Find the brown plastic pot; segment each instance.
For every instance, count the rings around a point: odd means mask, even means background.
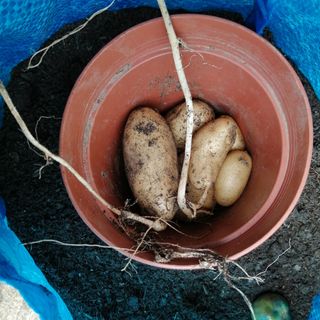
[[[296,204],[306,181],[311,159],[312,147],[312,121],[309,104],[304,89],[294,70],[279,52],[266,41],[249,30],[232,22],[210,16],[185,14],[173,16],[173,21],[177,34],[193,49],[181,51],[186,74],[193,96],[204,100],[215,106],[218,111],[228,114],[236,119],[245,137],[248,148],[253,158],[253,171],[244,193],[236,204],[213,217],[209,224],[198,223],[184,226],[182,230],[186,236],[169,229],[159,235],[160,239],[192,248],[210,248],[225,256],[235,259],[247,253],[261,244],[281,226]],[[176,73],[163,21],[159,18],[136,26],[117,37],[102,49],[92,60],[80,76],[70,96],[65,110],[61,132],[60,150],[61,156],[71,163],[107,201],[118,207],[123,207],[128,191],[121,154],[121,142],[124,125],[131,110],[140,105],[153,107],[165,112],[183,99]],[[132,248],[133,242],[116,226],[114,214],[99,204],[63,167],[62,174],[71,200],[79,214],[92,231],[108,244],[117,247],[122,254],[129,255],[124,248]],[[189,260],[175,261],[169,264],[158,264],[151,253],[142,253],[135,256],[135,260],[158,267],[182,269],[197,268],[196,262]]]

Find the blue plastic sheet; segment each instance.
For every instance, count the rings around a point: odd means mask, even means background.
[[[262,33],[266,25],[268,24],[270,15],[272,10],[271,9],[268,5],[268,0],[256,0],[255,2],[254,0],[254,5],[252,10],[246,20],[246,25],[260,34]]]
[[[310,313],[309,318],[308,320],[319,320],[320,318],[320,294],[319,294],[315,296],[312,303],[312,308]]]
[[[238,12],[247,19],[248,25],[260,33],[265,26],[269,27],[273,34],[277,46],[293,61],[309,80],[320,98],[320,51],[314,45],[319,42],[320,26],[320,9],[319,0],[310,0],[306,1],[296,0],[284,1],[272,0],[177,0],[167,0],[167,4],[170,9],[183,9],[191,11],[202,11],[212,9],[218,9]],[[0,78],[6,83],[10,77],[10,72],[14,66],[37,50],[43,42],[63,25],[86,17],[95,11],[107,5],[112,0],[68,0],[1,0],[0,6]],[[148,6],[157,7],[156,0],[116,0],[111,10],[142,6]]]
[[[28,252],[14,233],[8,226],[5,211],[5,207],[2,199],[0,197],[0,281],[3,281],[17,289],[32,309],[39,314],[41,319],[46,320],[66,320],[73,319],[65,304],[57,293],[48,282]]]
[[[315,49],[313,44],[318,43],[320,28],[320,8],[318,0],[303,1],[299,0],[281,1],[275,0],[177,0],[167,0],[167,4],[170,9],[183,9],[191,11],[201,11],[215,9],[239,12],[247,21],[248,26],[260,33],[266,25],[272,32],[277,45],[297,66],[309,80],[320,98],[320,50]],[[28,57],[38,49],[42,43],[63,25],[86,17],[95,11],[109,4],[112,0],[68,0],[1,0],[0,8],[0,78],[4,83],[8,82],[12,68],[18,63]],[[157,7],[156,0],[116,0],[111,10],[134,7],[145,6]]]
[[[39,49],[40,45],[51,35],[63,25],[86,17],[92,13],[108,5],[112,0],[90,0],[86,1],[82,0],[17,0],[1,0],[0,5],[0,78],[5,82],[9,80],[10,72],[15,65]],[[196,1],[172,0],[167,2],[168,7],[172,9],[185,9],[191,11],[202,11],[212,9],[219,9],[235,11],[247,16],[252,8],[253,0],[206,0]],[[143,6],[148,6],[157,7],[157,2],[153,0],[116,0],[110,10],[115,10]]]
[[[6,85],[10,78],[10,73],[13,67],[39,49],[42,43],[55,32],[66,23],[70,23],[86,17],[109,4],[113,1],[111,0],[24,0],[0,0],[0,78]],[[193,1],[189,0],[167,0],[166,3],[170,9],[183,9],[191,11],[202,11],[212,9],[217,9],[235,11],[247,16],[252,8],[253,0],[197,0]],[[116,0],[109,10],[115,10],[145,6],[157,7],[157,0]],[[3,115],[2,102],[0,97],[0,125],[1,127]]]
[[[272,10],[268,26],[272,32],[276,44],[288,58],[292,60],[300,70],[307,77],[314,89],[319,99],[320,97],[320,51],[319,47],[320,33],[320,0],[310,0],[306,1],[300,0],[281,1],[277,0],[269,0],[269,8]]]

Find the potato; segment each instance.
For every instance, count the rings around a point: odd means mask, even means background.
[[[195,192],[190,192],[188,183],[186,187],[186,191],[187,195],[189,192],[188,200],[194,203],[198,202],[198,199],[202,197],[200,193],[198,197],[195,197]],[[213,194],[209,192],[206,198],[208,199],[204,202],[207,203],[206,207],[211,207],[210,210],[211,211],[213,210],[216,202],[211,200],[212,199],[214,195]],[[181,211],[178,211],[175,217],[179,220],[183,221],[187,221],[189,220],[187,216]],[[178,164],[179,172],[181,173],[184,157],[184,152],[182,152],[182,153],[178,155]],[[196,218],[197,219],[202,217],[206,215],[207,214],[199,213],[198,211]]]
[[[240,129],[237,124],[236,137],[235,141],[231,149],[232,150],[244,150],[245,148],[245,143],[244,138]]]
[[[229,206],[233,204],[238,200],[242,193],[248,181],[251,171],[252,165],[252,161],[250,155],[245,151],[236,150],[229,153],[224,162],[218,175],[215,185],[215,192],[214,192],[217,203],[223,206]]]
[[[188,200],[193,203],[197,204],[206,190],[208,192],[205,203],[202,208],[207,210],[211,210],[215,203],[214,196],[214,185],[221,167],[228,153],[234,144],[236,137],[237,124],[235,122],[230,116],[222,116],[215,121],[211,121],[205,125],[195,133],[193,140],[188,178]]]
[[[196,205],[199,204],[200,200],[202,200],[202,197],[206,189],[200,189],[196,188],[193,184],[189,183],[186,188],[187,192],[187,197],[188,201],[189,201]],[[216,203],[214,193],[214,184],[212,183],[208,183],[208,190],[204,200],[200,202],[204,203],[200,206],[202,207],[200,208],[208,211],[212,211],[215,206]]]
[[[125,127],[123,141],[123,150],[126,173],[131,189],[139,204],[151,214],[162,218],[166,220],[171,220],[177,210],[175,206],[179,180],[176,148],[173,136],[168,125],[165,120],[160,114],[149,108],[143,107],[135,110],[130,114]]]
[[[174,137],[176,144],[177,148],[181,150],[185,147],[186,134],[187,112],[186,103],[184,102],[177,106],[167,114],[166,119],[169,125]],[[193,100],[194,116],[194,121],[193,132],[197,131],[200,128],[206,123],[214,119],[215,117],[213,109],[206,103],[196,99]]]

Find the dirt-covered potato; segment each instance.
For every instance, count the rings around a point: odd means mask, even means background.
[[[150,108],[143,107],[136,109],[130,114],[125,127],[123,139],[123,150],[126,173],[131,189],[139,204],[144,208],[152,215],[158,216],[166,220],[171,220],[175,213],[175,207],[179,178],[177,159],[177,152],[173,136],[168,125],[163,117],[158,113]]]
[[[223,206],[229,206],[233,204],[238,200],[242,193],[248,181],[251,171],[252,165],[252,161],[250,155],[245,151],[236,150],[230,152],[227,156],[222,166],[215,183],[215,190],[214,192],[217,203]]]
[[[235,141],[231,149],[232,150],[244,150],[245,148],[245,143],[244,138],[240,129],[237,124],[236,137]]]
[[[205,200],[202,206],[202,209],[211,210],[215,202],[214,189],[214,185],[217,177],[225,158],[235,142],[236,136],[237,125],[231,117],[227,116],[222,116],[214,121],[211,121],[205,125],[195,133],[192,146],[189,172],[188,175],[188,200],[197,205],[204,196],[206,192]]]
[[[185,148],[186,134],[187,110],[185,101],[177,106],[167,114],[166,119],[169,125],[174,137],[176,144],[177,148],[181,150]],[[194,115],[194,119],[193,132],[195,132],[205,124],[215,118],[214,110],[206,103],[196,99],[193,101]]]

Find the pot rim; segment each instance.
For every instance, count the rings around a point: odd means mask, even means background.
[[[308,131],[309,136],[306,165],[298,188],[290,204],[287,209],[271,229],[261,237],[252,243],[251,245],[235,254],[231,255],[228,259],[236,259],[250,252],[264,242],[279,229],[293,209],[298,201],[304,188],[307,179],[312,157],[312,147],[313,134],[312,117],[309,102],[303,86],[293,67],[289,63],[275,47],[271,45],[268,41],[264,39],[245,27],[231,21],[216,17],[199,14],[180,14],[171,16],[174,22],[180,19],[202,19],[215,20],[237,28],[249,34],[255,38],[264,43],[268,50],[272,50],[285,65],[299,88],[305,102],[307,122],[309,124]],[[161,17],[149,20],[134,26],[123,33],[117,36],[108,43],[91,60],[82,72],[75,84],[70,94],[64,113],[61,126],[60,137],[60,152],[62,156],[65,152],[64,141],[68,126],[65,115],[69,113],[71,108],[70,102],[74,94],[75,89],[86,76],[86,72],[91,68],[97,58],[102,54],[104,49],[116,42],[123,37],[129,32],[156,22],[163,19]],[[82,211],[80,206],[74,197],[72,189],[70,185],[67,170],[61,166],[62,177],[69,196],[76,210],[83,220],[98,237],[111,246],[114,246],[111,241],[107,239],[95,229]],[[186,270],[197,269],[201,267],[197,264],[188,264],[184,265],[172,264],[161,264],[135,255],[134,260],[153,266],[162,268]],[[131,254],[120,248],[115,249],[130,258]]]

